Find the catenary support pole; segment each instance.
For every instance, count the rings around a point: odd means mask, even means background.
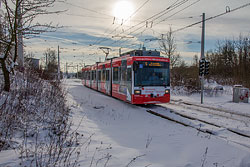
[[[201,43],[201,55],[200,59],[203,60],[205,60],[204,50],[205,42],[205,13],[203,13],[202,16],[202,28]],[[204,94],[204,74],[202,74],[201,77],[201,104],[203,104],[204,96],[203,98]]]
[[[58,80],[60,80],[60,55],[59,44],[58,46],[58,71],[57,69],[58,73]]]

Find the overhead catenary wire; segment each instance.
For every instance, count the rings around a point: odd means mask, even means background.
[[[158,19],[166,14],[171,11],[179,7],[189,1],[190,0],[185,0],[179,1],[181,0],[176,0],[175,2],[160,12],[148,18],[134,26],[133,26],[126,30],[127,31],[132,29],[133,28],[142,24],[143,25],[134,30],[127,34],[129,35],[139,30],[144,27],[145,27],[145,22],[151,20],[152,22]],[[136,35],[133,36],[137,36],[137,35],[142,33],[147,30],[145,28],[144,30]],[[117,41],[116,41],[111,44],[112,45],[114,44],[117,43]],[[121,38],[118,42],[120,42],[123,39]],[[123,42],[129,41],[127,40]],[[124,30],[123,34],[125,32]]]
[[[150,21],[148,20],[154,19],[151,21],[153,21],[159,18],[159,16],[161,17],[167,13],[168,13],[169,10],[173,8],[173,9],[180,6],[181,5],[189,1],[190,0],[182,0],[181,2],[177,3],[177,2],[181,0],[178,0],[176,1],[171,5],[166,8],[158,13],[150,17],[135,25],[124,31],[123,33],[133,29],[134,28],[142,24],[144,25],[139,28],[129,33],[130,34],[131,34],[139,29],[142,29],[140,28],[144,27],[145,22]],[[157,17],[156,18],[156,19],[153,18]]]
[[[95,10],[90,9],[83,7],[82,7],[78,5],[73,4],[68,2],[63,1],[59,1],[59,2],[67,4],[71,6],[79,8],[93,13],[99,14],[103,16],[103,15],[107,16],[111,18],[113,18],[113,16],[100,12],[99,12]],[[105,31],[105,34],[108,30],[107,28]]]
[[[200,1],[202,0],[198,0],[194,2],[180,10],[171,15],[166,18],[162,20],[157,23],[154,24],[157,25],[167,20],[170,20],[168,19],[179,13],[185,10],[194,5]],[[193,16],[189,17],[187,18],[193,18],[191,17]]]
[[[103,19],[108,20],[109,19],[110,21],[110,18],[106,17],[100,17],[96,16],[84,15],[77,14],[67,13],[62,13],[62,14],[70,16],[73,16],[86,18],[90,18]]]
[[[131,34],[139,29],[143,28],[146,21],[147,21],[154,18],[154,17],[158,17],[156,16],[160,15],[169,10],[176,5],[180,4],[182,2],[186,2],[190,0],[182,0],[181,2],[177,2],[181,0],[176,0],[175,2],[163,10],[152,16],[146,19],[131,27],[127,29],[122,32],[123,33],[133,29],[134,28],[142,24],[143,24],[143,25],[134,31],[129,33],[130,34]],[[94,45],[102,43],[100,42],[104,42],[110,39],[108,38],[107,37],[107,36],[97,43],[91,44]],[[116,29],[110,33],[109,34],[113,33]],[[115,43],[117,42],[112,43],[111,45]],[[117,34],[120,35],[121,33]],[[144,2],[143,6],[145,4]],[[119,42],[121,40],[120,38]],[[140,6],[139,8],[141,8]]]
[[[109,15],[105,13],[99,12],[100,11],[90,9],[77,5],[67,2],[63,1],[59,1],[59,2],[67,4],[71,6],[79,8],[90,12],[98,14],[103,16],[104,15],[112,18],[114,16]]]
[[[132,17],[136,15],[136,13],[137,13],[151,0],[146,0],[139,8],[135,10],[136,11],[132,13],[132,15],[127,18],[127,20]]]
[[[194,2],[182,9],[178,11],[164,19],[157,23],[154,24],[157,25],[167,20],[170,20],[168,19],[179,13],[194,5],[200,1],[201,0],[198,0]],[[190,17],[184,17],[187,18],[193,18],[193,16],[188,16]],[[149,43],[151,40],[148,40]],[[163,35],[165,34],[160,34]]]
[[[165,19],[161,21],[163,22],[169,20],[167,21],[171,20],[169,21],[175,20],[173,21],[179,20],[192,19],[196,18],[200,18],[200,15],[195,15],[197,16],[193,15],[193,16],[182,17],[169,19],[165,20]]]
[[[128,18],[127,17],[123,23],[125,23],[139,12],[139,10],[140,10],[151,0],[147,0],[140,6],[138,6],[140,7],[136,9],[135,12],[133,12]],[[93,45],[100,44],[100,43],[105,41],[108,39],[104,39],[109,35],[113,33],[119,28],[123,25],[120,25],[118,26],[112,31],[107,35],[106,36],[106,37],[99,41],[92,44]],[[106,31],[105,32],[106,34]]]
[[[231,10],[226,10],[226,12],[221,13],[217,15],[207,18],[204,20],[205,21],[211,20],[221,16],[225,15],[229,13],[231,13],[240,9],[244,8],[248,6],[250,6],[250,3],[246,3],[248,4],[245,4],[236,8],[235,8]],[[203,22],[203,21],[200,21],[196,22],[186,26],[173,31],[173,33],[175,33],[183,30],[194,26]]]
[[[250,3],[248,3],[246,4],[241,6],[237,8],[231,10],[227,10],[227,11],[212,17],[205,19],[205,21],[211,20],[216,18],[227,14],[235,11],[248,6],[250,5]],[[201,23],[203,21],[198,21],[198,22],[185,26],[184,27],[173,31],[174,32],[178,32],[184,30],[188,28],[196,25]],[[146,29],[141,32],[136,35],[138,35],[146,31],[148,29]],[[166,18],[163,20],[161,21],[165,21],[167,20]],[[146,26],[144,25],[143,25],[142,28]],[[157,23],[154,23],[155,26]],[[171,16],[167,17],[168,18]]]
[[[245,4],[231,10],[228,10],[227,8],[226,12],[221,13],[217,15],[210,17],[204,20],[205,21],[211,20],[221,16],[225,15],[229,13],[231,13],[240,9],[244,8],[248,6],[250,6],[250,3],[246,3],[248,4]],[[202,21],[198,21],[198,22],[193,23],[189,25],[185,26],[184,27],[173,31],[173,33],[175,33],[191,27],[196,25],[202,23]],[[135,35],[133,36],[136,36],[140,34],[141,34],[141,32]],[[142,31],[143,33],[146,29]],[[125,42],[129,41],[127,40],[128,41],[123,41]],[[165,35],[167,34],[162,34]]]
[[[176,9],[187,2],[189,0],[186,0],[182,1],[182,3],[179,3],[178,6],[175,6],[171,9],[165,12],[159,16],[153,19],[151,22],[153,22],[161,17],[162,17],[166,14]],[[135,32],[144,27],[146,27],[144,25],[140,27],[133,31],[129,33],[129,35]],[[177,12],[172,15],[168,17],[171,17],[177,14]],[[157,25],[159,23],[154,23],[154,25]],[[196,3],[199,1],[201,0],[197,0]],[[189,8],[192,4],[188,6]],[[182,9],[181,11],[183,11]]]
[[[154,18],[153,20],[153,21],[163,16],[164,15],[169,12],[169,9],[173,10],[174,9],[178,7],[188,1],[189,0],[185,0],[179,1],[181,0],[176,0],[174,3],[162,11],[158,13],[147,19],[146,20],[148,20]],[[137,13],[135,12],[138,12],[145,4],[149,2],[149,0],[146,0],[134,13],[129,17],[131,17]],[[129,33],[132,34],[132,33],[137,31],[145,26],[146,25],[142,25],[142,26],[132,32]],[[136,25],[131,28],[138,26],[137,25],[141,24],[145,22],[145,20],[143,21]],[[99,43],[103,42],[104,41],[108,40],[110,39],[106,38],[105,39],[98,42]],[[141,32],[137,34],[137,35],[142,33],[146,31],[146,29]],[[115,30],[120,27],[122,26],[118,26]],[[110,34],[114,32],[113,30]],[[154,17],[156,16],[159,16],[155,18]],[[117,43],[115,42],[111,44]]]
[[[165,12],[153,19],[153,21],[154,21],[162,17],[171,11],[172,11],[177,8],[189,1],[190,0],[184,0],[178,3],[176,3],[176,4],[171,6],[172,9],[170,10],[165,11]]]
[[[164,21],[165,21],[168,19],[181,12],[192,6],[200,1],[201,0],[198,0],[196,1],[182,9],[176,12],[168,17],[167,18],[167,19],[165,17]],[[141,32],[136,34],[133,36],[137,36],[143,33],[148,29],[146,28]],[[133,33],[144,27],[144,25],[142,25],[142,26],[131,32],[129,33]],[[164,14],[166,14],[171,11],[172,11],[182,5],[181,3],[179,6],[177,6],[169,11]],[[160,22],[159,22],[153,25],[156,25],[162,22],[161,20]],[[129,41],[127,40],[120,43],[120,44]],[[154,21],[159,18],[156,18],[152,21]],[[112,44],[114,44],[113,42]]]
[[[143,24],[142,26],[135,30],[129,33],[129,35],[133,33],[134,32],[135,32],[144,27],[144,23],[149,20],[152,19],[153,19],[153,21],[163,16],[169,12],[169,10],[171,11],[180,6],[184,4],[190,0],[185,0],[179,1],[181,0],[176,0],[175,2],[163,10],[156,14],[152,16],[145,20],[144,20],[137,24],[127,29],[121,33],[117,34],[119,35],[130,30],[131,30],[136,27],[142,24]],[[96,43],[91,44],[91,46],[96,45],[109,40],[108,36],[104,37],[100,40],[95,42]],[[145,4],[149,2],[149,0],[146,0],[133,14],[126,19],[126,21],[137,13]],[[118,26],[118,27],[114,29],[111,33],[107,34],[109,35],[116,31],[119,27],[121,27],[122,26]],[[111,44],[112,45],[118,41],[116,41]],[[122,38],[119,40],[120,41]]]

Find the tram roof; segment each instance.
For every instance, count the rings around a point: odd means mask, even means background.
[[[121,54],[120,57],[125,56],[129,56],[127,55],[132,56],[151,56],[160,57],[160,52],[155,50],[154,51],[148,50],[147,51],[144,47],[142,50],[134,50],[127,52]]]

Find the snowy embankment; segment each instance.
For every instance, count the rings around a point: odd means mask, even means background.
[[[227,142],[219,137],[199,132],[192,128],[183,126],[179,124],[157,117],[145,112],[145,108],[138,107],[110,97],[82,86],[81,80],[65,80],[65,86],[68,91],[68,104],[70,105],[72,117],[74,123],[74,127],[79,133],[84,135],[82,143],[83,143],[79,160],[80,166],[107,166],[114,167],[127,166],[143,167],[147,166],[158,167],[198,167],[205,166],[210,167],[214,166],[237,167],[250,167],[250,151],[239,146]],[[183,99],[189,97],[181,97]],[[180,97],[173,97],[175,99]],[[220,103],[218,106],[224,104]]]
[[[71,131],[71,124],[69,120],[69,109],[65,103],[65,94],[59,83],[41,79],[38,74],[38,73],[30,69],[26,69],[21,73],[16,71],[15,75],[11,76],[11,92],[6,92],[0,89],[0,166],[8,167],[15,166],[25,166],[38,167],[49,166],[57,167],[66,166],[68,167],[77,165],[78,145],[78,141],[79,135]],[[0,79],[0,85],[2,84]]]

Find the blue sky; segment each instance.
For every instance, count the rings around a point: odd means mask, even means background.
[[[91,64],[96,61],[103,60],[105,56],[99,46],[111,47],[110,56],[117,56],[119,47],[124,51],[137,49],[144,44],[148,49],[159,49],[158,41],[145,41],[145,39],[151,39],[158,38],[169,30],[170,25],[173,31],[201,20],[201,14],[206,12],[206,18],[214,16],[224,12],[229,9],[232,10],[249,2],[249,0],[164,0],[127,0],[133,5],[132,13],[134,13],[131,18],[121,20],[115,16],[114,10],[115,6],[120,0],[69,0],[65,3],[57,3],[52,10],[68,10],[65,13],[48,17],[39,17],[37,21],[42,22],[51,22],[65,27],[56,32],[43,34],[38,38],[25,40],[25,48],[26,52],[33,52],[37,58],[43,58],[43,52],[48,48],[57,49],[58,44],[61,48],[62,64],[68,63],[75,64]],[[241,34],[249,36],[250,32],[250,11],[249,13],[250,6],[247,7],[206,22],[206,40],[205,45],[206,50],[214,49],[217,41],[232,38],[236,38]],[[200,24],[178,32],[174,34],[177,46],[177,52],[180,53],[184,60],[190,61],[195,54],[200,55],[200,44],[194,42],[199,42],[201,37],[201,24]],[[179,6],[173,6],[157,17],[151,18],[153,16],[174,4],[183,4]],[[188,41],[193,41],[193,44],[187,44]],[[121,36],[124,38],[119,38]]]

